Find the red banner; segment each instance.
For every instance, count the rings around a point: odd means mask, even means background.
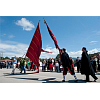
[[[39,27],[39,22],[35,32],[29,47],[27,52],[26,55],[26,56],[32,60],[37,67],[38,71],[39,74],[39,57],[41,53],[42,46],[42,42],[41,35]]]
[[[47,27],[48,30],[50,35],[53,40],[56,47],[57,48],[58,48],[60,52],[61,50],[58,45],[57,41],[54,35],[47,24],[45,20],[44,19],[44,23],[46,23]]]
[[[46,51],[42,49],[41,48],[41,52],[44,52],[51,53],[53,52]]]

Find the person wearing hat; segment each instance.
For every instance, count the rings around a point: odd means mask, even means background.
[[[63,68],[63,78],[62,82],[65,82],[65,76],[67,73],[68,70],[72,76],[73,75],[75,79],[75,83],[76,82],[78,81],[74,71],[71,65],[70,64],[70,60],[69,56],[66,52],[66,49],[64,47],[61,51],[61,61]]]

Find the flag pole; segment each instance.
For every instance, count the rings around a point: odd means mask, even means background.
[[[23,57],[25,54],[21,57],[23,58]]]
[[[39,64],[37,67],[38,71],[34,73],[39,73]],[[40,23],[41,20],[40,19],[38,23]],[[38,62],[39,62],[39,61],[38,60]]]

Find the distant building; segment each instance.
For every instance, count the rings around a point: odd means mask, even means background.
[[[0,60],[0,62],[10,62],[14,60],[5,59],[4,60]]]

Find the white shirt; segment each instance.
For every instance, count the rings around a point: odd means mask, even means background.
[[[43,64],[42,62],[42,66],[45,66],[44,62]]]
[[[18,62],[18,65],[20,65],[20,62]]]
[[[55,63],[55,66],[59,66],[59,63]]]

